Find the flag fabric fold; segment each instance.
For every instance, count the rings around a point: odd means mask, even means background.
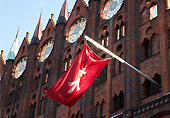
[[[81,97],[83,94],[90,86],[94,81],[99,74],[107,64],[109,62],[110,58],[104,59],[102,59],[95,55],[95,53],[90,50],[90,49],[85,42],[85,44],[84,47],[74,60],[70,66],[57,82],[50,88],[48,90],[44,90],[45,93],[51,98],[66,106],[70,107],[74,105]]]

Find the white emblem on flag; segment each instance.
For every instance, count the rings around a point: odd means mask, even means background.
[[[84,75],[82,74],[86,74],[85,70],[86,68],[83,69],[81,69],[83,70],[79,69],[79,76],[77,80],[73,82],[69,82],[68,85],[69,86],[73,86],[71,90],[68,91],[68,94],[71,94],[77,86],[77,91],[81,90],[80,89],[79,82],[80,84],[80,78]]]

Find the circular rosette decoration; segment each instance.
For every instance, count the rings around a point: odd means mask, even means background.
[[[16,79],[20,77],[24,71],[26,67],[27,61],[27,57],[23,57],[23,58],[19,60],[19,61],[16,65],[15,67],[14,65],[14,70],[13,77]]]
[[[104,19],[109,19],[115,15],[120,8],[123,2],[123,0],[108,0],[108,1],[104,7],[102,13],[103,20]]]
[[[69,43],[73,43],[73,42],[77,41],[78,38],[82,35],[84,30],[86,26],[86,19],[85,18],[81,18],[77,20],[71,27],[68,34],[69,34],[68,38],[67,39]]]
[[[42,62],[49,56],[53,48],[54,43],[54,39],[50,39],[47,43],[46,42],[44,46],[43,44],[43,48],[42,46],[41,50],[39,54],[40,56],[39,61]]]

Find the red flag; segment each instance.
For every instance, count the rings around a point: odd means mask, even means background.
[[[107,64],[110,59],[111,58],[106,59],[102,59],[98,57],[91,51],[87,45],[86,43],[83,48],[79,54],[77,56],[73,62],[67,70],[61,77],[52,87],[47,90],[44,90],[44,91],[48,96],[62,104],[63,104],[70,107],[74,105],[80,98],[83,94],[93,82],[99,74]]]

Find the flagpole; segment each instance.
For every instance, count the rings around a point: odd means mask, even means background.
[[[110,55],[115,58],[122,63],[126,65],[140,74],[150,81],[158,85],[159,85],[159,84],[148,76],[146,75],[136,68],[121,58],[119,57],[115,54],[110,51],[106,48],[101,45],[86,35],[85,34],[84,38],[93,44],[97,47],[104,51]]]

